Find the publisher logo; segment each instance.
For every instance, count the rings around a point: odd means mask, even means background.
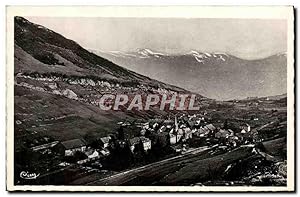
[[[31,173],[27,171],[23,171],[20,173],[20,177],[24,179],[35,179],[41,174]]]

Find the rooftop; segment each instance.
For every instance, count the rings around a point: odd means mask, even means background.
[[[109,142],[111,138],[112,137],[103,137],[99,139],[101,140],[99,141],[102,141],[104,143],[109,143]]]
[[[70,140],[62,142],[60,143],[67,149],[71,149],[81,147],[86,145],[84,141],[80,139],[72,139],[74,140]]]

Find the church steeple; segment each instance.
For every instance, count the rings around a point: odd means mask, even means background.
[[[177,132],[178,131],[178,127],[177,116],[175,114],[175,131]]]

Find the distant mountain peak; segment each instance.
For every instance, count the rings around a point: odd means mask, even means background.
[[[147,49],[147,48],[142,49],[138,48],[136,52],[143,57],[150,57],[152,56],[157,57],[164,56],[165,54],[157,52],[152,51],[151,49]]]
[[[205,52],[200,52],[195,50],[191,50],[191,51],[185,54],[186,55],[190,55],[194,57],[196,61],[203,64],[206,60],[207,59],[209,59],[213,58],[217,60],[226,61],[226,58],[230,57],[229,56],[228,54],[220,52],[211,53]]]
[[[213,54],[220,55],[224,55],[228,57],[229,55],[227,53],[221,52],[216,52]]]
[[[282,52],[275,55],[280,56],[285,56],[286,57],[287,56],[287,52]]]
[[[194,55],[192,54],[199,55],[199,52],[195,50],[192,50],[186,54],[191,54]]]

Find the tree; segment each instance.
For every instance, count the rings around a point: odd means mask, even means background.
[[[226,119],[223,126],[224,129],[228,129],[228,120]]]
[[[122,126],[118,128],[120,129],[117,130],[118,135],[118,139],[121,140],[125,140],[125,136],[123,127]]]

